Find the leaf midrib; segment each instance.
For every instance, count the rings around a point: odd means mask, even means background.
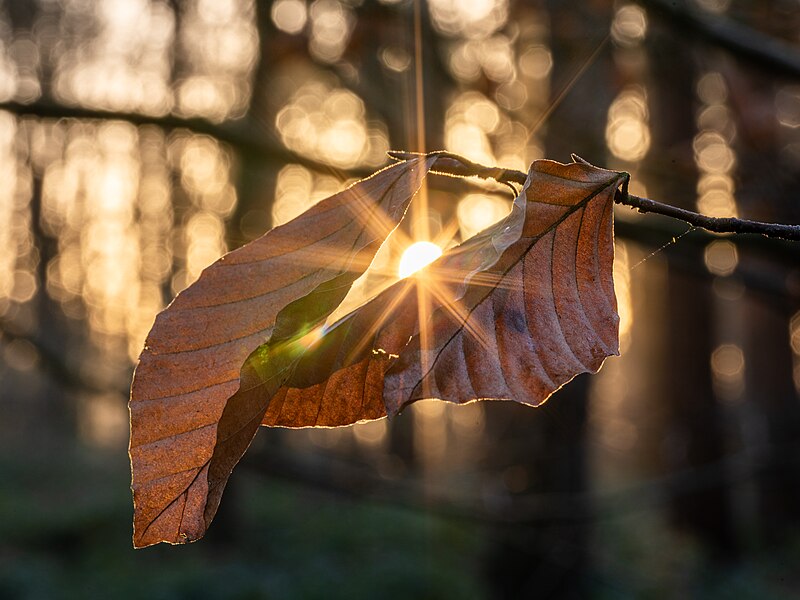
[[[507,268],[500,273],[498,283],[506,276],[508,272],[518,264],[542,238],[556,229],[570,216],[585,206],[602,192],[613,186],[618,188],[620,176],[618,176],[607,185],[597,189],[567,210],[556,222],[538,235],[533,237],[521,236],[520,240],[530,239],[531,243],[526,248]],[[454,332],[439,349],[426,372],[422,374],[417,382],[411,389],[411,397],[424,379],[428,377],[435,367],[444,350],[463,329],[466,322],[472,314],[497,288],[497,283],[490,286],[486,286],[487,292],[473,307],[469,308],[466,315]],[[436,312],[442,309],[438,308]]]

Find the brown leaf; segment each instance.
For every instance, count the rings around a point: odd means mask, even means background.
[[[264,392],[271,380],[276,391],[290,372],[286,369],[304,348],[299,335],[324,321],[345,296],[353,281],[365,270],[383,240],[398,223],[436,156],[431,155],[391,166],[312,207],[301,216],[220,259],[158,315],[139,360],[132,385],[130,402],[131,424],[130,452],[134,501],[134,546],[143,547],[159,542],[182,543],[200,538],[215,512],[228,475],[249,444],[264,412],[252,419],[247,390],[255,384]],[[270,361],[244,362],[250,354],[264,359],[262,345],[269,341]]]
[[[457,312],[444,310],[437,293],[431,300],[434,318],[407,343],[385,378],[383,398],[390,415],[417,400],[431,397],[462,404],[477,399],[506,399],[536,406],[544,402],[552,393],[580,373],[597,371],[607,356],[618,354],[618,318],[613,282],[613,205],[616,189],[627,181],[627,175],[577,163],[566,165],[540,159],[533,164],[522,195],[526,198],[526,213],[520,238],[508,246],[495,263],[467,284]],[[446,257],[428,276],[428,280],[448,279],[451,268]]]
[[[290,379],[269,402],[263,424],[294,427],[319,425],[336,426],[399,412],[405,406],[419,399],[436,398],[462,404],[479,399],[507,399],[537,406],[578,373],[598,371],[605,357],[618,353],[618,318],[612,278],[613,256],[613,201],[616,188],[627,181],[627,175],[582,164],[563,164],[542,160],[534,163],[510,216],[447,253],[416,276],[399,282],[341,321],[295,363]]]
[[[330,313],[364,267],[331,269],[317,287],[282,296],[280,303],[260,308],[273,314],[266,342],[248,355],[239,375],[239,390],[228,399],[183,391],[174,398],[149,398],[162,412],[147,412],[148,400],[142,405],[141,435],[157,437],[136,443],[136,383],[132,399],[132,456],[137,507],[137,546],[163,541],[179,542],[199,538],[212,519],[229,474],[249,444],[259,424],[292,427],[344,425],[394,414],[418,398],[438,398],[458,403],[487,398],[511,399],[537,405],[578,373],[597,370],[606,356],[617,353],[617,318],[612,278],[613,246],[612,212],[614,192],[628,176],[582,164],[563,165],[549,161],[536,161],[509,217],[449,252],[418,275],[399,282],[321,334],[314,326]],[[315,229],[316,216],[294,231],[293,243]],[[202,364],[196,379],[205,382],[217,364]],[[424,161],[424,170],[435,168],[436,154]],[[338,252],[360,253],[358,243]],[[140,446],[156,446],[150,455],[139,451]],[[215,357],[224,363],[227,358],[224,347]],[[192,326],[177,334],[194,336]],[[136,376],[142,376],[147,349]]]

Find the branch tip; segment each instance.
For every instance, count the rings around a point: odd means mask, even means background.
[[[761,222],[730,217],[722,218],[708,216],[658,202],[652,199],[636,196],[629,193],[630,173],[620,172],[624,177],[615,196],[615,203],[631,207],[642,213],[655,213],[681,220],[694,227],[702,228],[714,233],[759,234],[767,237],[792,241],[800,241],[800,225]],[[506,184],[515,183],[523,184],[528,176],[520,171],[498,167],[487,167],[455,154],[445,151],[433,153],[439,156],[432,167],[431,173],[456,177],[466,177],[475,176],[485,179],[494,179],[500,183]],[[420,155],[416,153],[397,151],[389,151],[389,156],[398,160],[406,160]],[[573,153],[570,158],[576,163],[592,166],[589,162]]]

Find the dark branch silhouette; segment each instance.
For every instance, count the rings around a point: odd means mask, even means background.
[[[203,118],[184,118],[172,114],[162,115],[148,115],[140,113],[72,106],[67,106],[41,101],[30,103],[9,102],[0,102],[0,111],[7,111],[17,115],[27,115],[42,118],[64,119],[115,120],[123,121],[136,125],[154,125],[165,130],[185,129],[194,133],[207,135],[221,142],[231,145],[239,151],[260,157],[285,163],[297,163],[316,171],[343,173],[347,176],[366,176],[372,171],[366,170],[351,170],[343,171],[332,166],[297,154],[279,144],[267,141],[268,134],[261,125],[255,124],[246,119],[217,124]]]
[[[800,241],[800,225],[776,224],[729,217],[725,218],[711,217],[658,202],[654,200],[630,194],[626,189],[618,191],[615,199],[616,203],[632,207],[643,213],[655,213],[681,220],[693,226],[717,233],[747,233],[760,234],[768,237],[794,241]],[[451,176],[462,177],[474,176],[485,179],[493,179],[499,182],[523,184],[527,175],[520,171],[498,167],[487,167],[451,153],[443,153],[434,165],[433,173]],[[388,154],[398,160],[405,160],[417,156],[413,153],[393,151]],[[575,157],[578,162],[586,162],[579,158]]]
[[[711,14],[692,7],[688,2],[677,3],[673,0],[642,0],[643,4],[655,13],[668,19],[681,30],[689,29],[695,33],[727,49],[733,53],[773,70],[795,76],[800,76],[800,52],[781,40],[763,33],[723,15]]]
[[[44,118],[113,119],[126,121],[136,125],[152,124],[167,129],[185,128],[196,133],[205,134],[235,147],[239,150],[252,153],[276,160],[301,164],[318,171],[337,170],[328,165],[306,158],[278,145],[265,142],[261,136],[245,123],[218,125],[203,119],[187,119],[171,115],[159,116],[39,103],[24,104],[15,102],[0,103],[0,110],[7,110],[16,114],[28,114]],[[800,241],[800,225],[779,224],[732,218],[711,217],[630,194],[626,190],[617,194],[616,203],[632,207],[643,213],[655,213],[678,219],[695,226],[717,233],[752,233],[785,240]],[[434,171],[440,174],[458,177],[476,176],[485,179],[493,179],[502,183],[524,183],[526,174],[520,171],[498,167],[487,167],[451,153],[442,153]],[[388,154],[398,160],[405,160],[416,155],[408,152],[394,151]],[[346,174],[350,176],[360,176],[369,174],[362,170],[348,170]]]

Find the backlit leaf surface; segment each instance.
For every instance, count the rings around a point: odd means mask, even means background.
[[[299,360],[288,382],[267,404],[263,424],[289,427],[345,425],[359,420],[394,414],[416,400],[434,398],[461,404],[480,399],[506,399],[537,406],[577,374],[597,371],[607,356],[618,354],[618,319],[613,283],[613,198],[627,175],[577,163],[565,165],[541,159],[532,165],[528,178],[508,217],[447,253],[411,279],[402,280],[341,321]]]
[[[289,223],[276,228],[251,243],[228,254],[208,268],[157,317],[135,370],[130,399],[131,427],[130,451],[134,500],[134,546],[141,547],[162,541],[179,543],[200,538],[216,510],[219,496],[230,471],[249,444],[260,420],[243,429],[237,417],[241,411],[225,407],[239,389],[242,365],[253,351],[270,339],[283,350],[276,355],[289,361],[298,348],[291,340],[322,322],[341,302],[354,280],[364,272],[381,243],[396,226],[436,156],[428,156],[393,165],[320,202]]]
[[[578,373],[597,371],[606,357],[618,353],[618,319],[612,278],[614,193],[628,175],[581,164],[536,160],[509,216],[455,248],[412,277],[401,280],[330,327],[320,328],[402,215],[424,172],[435,168],[437,154],[400,163],[327,200],[212,266],[158,318],[136,373],[131,399],[133,484],[135,503],[135,545],[143,546],[162,541],[177,543],[199,538],[212,520],[231,470],[247,448],[259,424],[286,427],[340,426],[396,414],[413,401],[432,397],[460,404],[480,399],[506,399],[537,406]]]

